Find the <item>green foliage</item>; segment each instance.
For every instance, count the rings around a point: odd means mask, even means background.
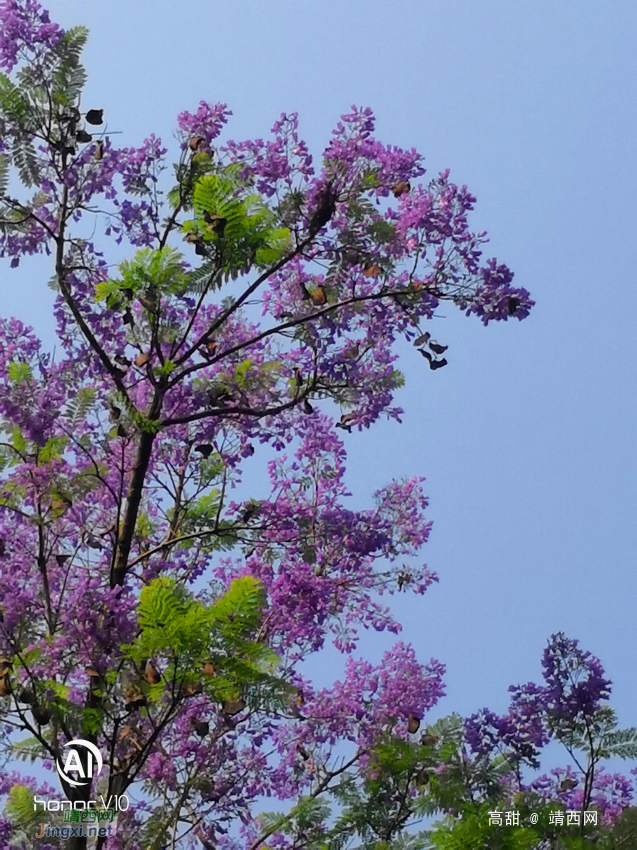
[[[117,280],[110,279],[97,284],[95,289],[97,301],[105,301],[108,308],[115,310],[120,309],[134,298],[140,296],[147,299],[149,295],[154,297],[158,294],[177,295],[185,291],[189,283],[189,278],[185,270],[181,253],[174,249],[166,247],[159,250],[145,249],[138,251],[132,260],[122,262],[119,267],[121,278]]]
[[[205,247],[224,280],[233,277],[255,265],[260,268],[264,268],[281,260],[289,248],[290,235],[288,229],[279,227],[276,216],[264,203],[258,195],[245,195],[238,179],[236,166],[229,166],[220,174],[205,174],[195,184],[193,199],[196,218],[184,224],[184,232],[198,239]]]
[[[74,428],[79,424],[84,422],[91,412],[96,402],[96,390],[92,387],[79,387],[75,396],[66,406],[64,410],[64,415],[69,421],[70,428]]]
[[[32,378],[32,373],[29,364],[25,362],[18,362],[14,361],[9,364],[8,371],[9,380],[17,384],[28,383]]]
[[[142,590],[138,610],[139,634],[134,643],[123,647],[124,654],[138,664],[149,658],[162,659],[167,666],[165,678],[179,686],[195,681],[204,664],[212,663],[216,675],[207,678],[204,684],[209,695],[216,700],[230,699],[245,694],[281,701],[287,694],[288,688],[279,683],[273,673],[279,657],[253,637],[262,619],[265,597],[263,586],[253,577],[245,576],[234,581],[223,595],[208,606],[196,599],[172,579],[165,577],[154,580]],[[156,691],[150,691],[151,699],[159,699],[163,686],[156,686]]]

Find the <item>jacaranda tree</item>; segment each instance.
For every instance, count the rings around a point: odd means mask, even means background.
[[[513,725],[536,698],[545,718],[529,731],[531,750],[516,750],[515,733],[488,714],[462,725],[453,718],[413,743],[424,716],[443,693],[443,664],[418,662],[412,647],[398,642],[376,667],[353,656],[360,629],[400,630],[381,597],[401,590],[422,594],[437,576],[413,561],[429,532],[420,478],[391,482],[375,494],[375,508],[356,512],[346,506],[344,433],[371,427],[381,416],[400,417],[392,397],[403,382],[394,345],[403,337],[415,344],[431,372],[446,366],[445,348],[425,327],[444,300],[485,322],[525,318],[533,303],[505,265],[481,260],[485,236],[467,227],[474,198],[444,173],[426,183],[421,156],[376,141],[371,110],[355,108],[339,122],[318,166],[298,134],[296,115],[281,115],[268,142],[219,140],[230,113],[223,103],[178,115],[174,166],[160,140],[151,135],[139,148],[117,148],[108,133],[108,111],[83,101],[85,29],[61,30],[35,0],[0,1],[0,251],[12,268],[38,253],[50,258],[58,344],[46,352],[30,327],[14,317],[0,321],[0,709],[6,769],[0,781],[6,816],[0,823],[1,847],[87,847],[87,837],[34,837],[36,823],[62,824],[62,812],[33,812],[33,798],[60,798],[55,768],[62,768],[62,790],[77,810],[98,798],[131,800],[117,815],[117,836],[97,839],[97,848],[215,848],[424,846],[425,837],[408,838],[410,820],[426,810],[447,812],[446,833],[475,815],[465,808],[497,798],[503,781],[521,790],[520,765],[540,739],[563,734],[554,695],[516,692]],[[320,690],[303,674],[303,661],[329,640],[347,656],[343,680]],[[267,464],[270,493],[232,501],[246,460],[257,453]],[[97,747],[105,764],[92,783],[88,752],[69,769],[66,744],[79,738]],[[493,768],[495,727],[502,737],[511,769]],[[262,814],[265,796],[285,801],[279,814]],[[336,796],[341,815],[328,815],[326,799]],[[590,776],[583,791],[588,806],[597,787]],[[453,794],[440,778],[454,764]],[[595,717],[607,690],[590,696]],[[32,762],[31,777],[17,770],[19,760]],[[478,799],[470,783],[488,790]]]

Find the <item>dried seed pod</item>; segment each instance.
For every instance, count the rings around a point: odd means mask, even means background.
[[[32,715],[36,723],[40,726],[46,725],[50,722],[52,715],[51,711],[46,706],[38,705],[34,705],[32,708]]]
[[[223,704],[223,713],[231,717],[243,711],[246,707],[246,703],[244,699],[239,698],[237,699],[232,699],[226,700]]]
[[[194,152],[198,151],[201,146],[205,141],[204,137],[200,136],[195,136],[190,139],[188,144],[190,149]]]
[[[202,683],[199,682],[195,683],[188,683],[184,689],[184,693],[186,697],[192,697],[200,694],[203,692],[203,688]]]
[[[400,181],[392,187],[392,191],[393,195],[397,198],[406,193],[410,191],[411,185],[409,181]]]
[[[71,555],[65,554],[56,554],[55,557],[56,562],[59,567],[63,567],[67,560],[68,561],[71,557]]]
[[[57,494],[51,498],[50,506],[52,511],[62,514],[72,506],[72,500],[64,494]]]
[[[93,140],[93,136],[89,133],[84,130],[85,129],[81,129],[77,131],[75,136],[76,140],[81,144],[85,144],[89,143]]]
[[[509,316],[513,316],[516,312],[518,308],[521,304],[520,300],[514,296],[509,296],[507,303],[507,312]]]
[[[436,744],[439,739],[437,735],[426,733],[420,737],[420,743],[424,746],[432,746]]]
[[[410,734],[415,734],[419,729],[421,720],[416,716],[412,714],[409,714],[408,719],[407,727]]]
[[[310,294],[311,300],[316,306],[320,306],[324,305],[327,301],[327,297],[325,293],[324,287],[322,285],[318,285]]]
[[[443,367],[447,365],[448,361],[444,358],[439,360],[430,361],[430,369],[435,370]]]
[[[365,268],[363,273],[365,277],[371,278],[375,278],[379,276],[382,272],[381,267],[376,264],[366,264]]]
[[[199,452],[205,460],[212,454],[213,450],[213,445],[206,443],[195,446],[195,451]]]
[[[115,362],[127,368],[131,366],[131,360],[125,356],[120,354],[116,354],[114,358]]]
[[[4,676],[7,672],[13,668],[13,664],[12,660],[6,657],[0,657],[0,676]]]
[[[197,735],[202,738],[208,734],[209,730],[209,723],[205,721],[200,720],[196,717],[191,718],[191,723],[192,727]]]
[[[134,361],[135,365],[140,368],[149,362],[150,358],[150,354],[145,352],[138,354]]]
[[[123,324],[129,325],[134,328],[135,324],[134,318],[130,310],[127,307],[124,312],[124,315],[122,319]]]
[[[104,154],[104,144],[103,140],[99,140],[95,146],[94,157],[96,161],[102,161]]]
[[[103,117],[104,109],[89,109],[85,116],[85,120],[90,124],[96,126],[100,126],[103,122]]]
[[[339,423],[336,424],[336,427],[346,430],[351,434],[352,427],[352,423],[355,422],[357,417],[355,413],[348,413],[342,415]]]
[[[205,345],[206,353],[211,356],[214,356],[218,347],[218,343],[213,340],[208,340]]]
[[[212,663],[210,662],[206,662],[203,667],[203,673],[208,676],[214,676],[215,674],[215,669]]]
[[[303,411],[306,415],[310,415],[314,413],[314,408],[311,404],[307,398],[303,400]]]
[[[144,707],[147,702],[146,698],[137,684],[133,684],[129,686],[124,695],[126,706],[131,711]]]
[[[225,217],[215,214],[211,214],[204,210],[203,215],[204,221],[208,224],[210,229],[218,236],[223,236],[228,221]]]
[[[17,697],[18,701],[23,704],[32,705],[35,703],[35,695],[32,690],[24,686],[20,691]]]
[[[161,675],[157,669],[151,661],[146,668],[145,673],[145,677],[147,682],[152,685],[157,684],[161,681]]]
[[[425,332],[425,333],[421,335],[414,340],[414,346],[419,347],[423,345],[427,344],[430,339],[431,335],[429,332]]]
[[[2,697],[10,695],[12,691],[12,687],[7,674],[0,676],[0,697]]]
[[[296,698],[295,702],[297,707],[301,707],[305,704],[305,699],[303,691],[300,689],[298,690],[297,691]]]
[[[448,348],[448,346],[439,344],[433,341],[429,343],[429,348],[435,353],[440,355],[444,353]]]
[[[86,673],[91,679],[100,678],[101,674],[92,666],[88,666],[84,668]]]

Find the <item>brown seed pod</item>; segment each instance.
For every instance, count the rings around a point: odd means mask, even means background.
[[[305,704],[305,699],[303,691],[299,689],[300,690],[297,690],[296,698],[295,702],[297,707],[301,707]]]
[[[212,356],[215,354],[218,347],[218,343],[213,340],[208,340],[205,345],[206,351],[208,355]]]
[[[93,136],[89,133],[83,129],[77,131],[75,137],[77,142],[81,144],[85,144],[89,143],[93,140]]]
[[[161,675],[151,661],[146,668],[145,673],[145,677],[147,682],[152,685],[157,684],[161,681]]]
[[[104,144],[103,140],[99,140],[95,146],[94,157],[96,161],[102,161],[104,154]]]
[[[327,297],[325,293],[324,287],[322,285],[318,285],[310,294],[311,299],[313,303],[317,306],[323,306],[327,301]]]
[[[310,415],[314,413],[314,408],[311,404],[308,399],[304,399],[303,404],[303,411],[306,415]]]
[[[25,687],[21,689],[17,697],[18,701],[23,704],[32,705],[35,703],[35,695],[30,689]]]
[[[406,193],[410,191],[411,185],[409,181],[400,181],[392,187],[392,191],[393,195],[397,198]]]
[[[203,673],[208,676],[214,676],[215,674],[215,669],[212,663],[210,662],[206,662],[203,667]]]
[[[131,711],[144,707],[147,702],[146,698],[137,684],[132,684],[127,689],[124,696],[127,708]]]
[[[439,344],[433,341],[429,343],[430,349],[435,353],[440,355],[444,353],[448,348],[448,346]]]
[[[12,687],[7,674],[0,676],[0,697],[2,697],[10,695],[12,691]]]
[[[32,714],[34,719],[39,726],[47,725],[50,721],[52,716],[51,710],[46,707],[41,705],[34,705],[32,708]]]
[[[226,700],[223,704],[223,713],[229,716],[233,716],[243,711],[246,707],[246,703],[244,699],[240,698],[236,699],[232,699]]]
[[[223,236],[224,234],[227,223],[227,219],[222,216],[208,213],[207,211],[203,211],[203,217],[204,219],[214,233],[219,236]]]
[[[12,660],[6,657],[0,657],[0,676],[4,676],[13,666]]]
[[[213,451],[213,445],[205,443],[195,446],[195,450],[201,454],[204,459],[206,459],[210,456]]]
[[[200,136],[195,136],[190,139],[188,144],[190,149],[194,152],[198,151],[201,146],[205,141],[204,137]]]
[[[421,736],[420,743],[424,746],[432,746],[436,744],[438,740],[438,736],[432,734],[426,733]]]
[[[421,720],[413,714],[409,714],[408,719],[407,727],[410,734],[415,734],[419,729]]]
[[[86,122],[97,127],[103,123],[103,117],[104,109],[91,109],[86,113],[85,118]]]
[[[198,736],[202,738],[208,734],[209,730],[209,723],[205,721],[200,720],[194,717],[191,720],[191,724],[193,729]]]
[[[184,689],[184,693],[186,697],[192,697],[201,694],[203,690],[203,685],[199,682],[195,683],[188,683]]]
[[[55,559],[58,566],[63,567],[66,562],[71,558],[71,555],[65,554],[59,554],[55,555]]]
[[[355,422],[357,417],[355,413],[348,413],[342,415],[339,423],[336,424],[336,427],[346,430],[351,434],[352,427],[352,423]]]
[[[150,358],[150,353],[143,352],[135,357],[134,362],[136,366],[141,368],[149,362]]]
[[[365,277],[371,278],[375,278],[379,276],[382,272],[381,267],[376,264],[368,264],[365,268],[363,273]]]

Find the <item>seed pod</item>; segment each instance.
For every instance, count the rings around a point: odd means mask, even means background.
[[[145,673],[145,677],[147,682],[152,685],[157,684],[161,681],[161,675],[155,666],[150,662],[147,667]]]
[[[34,705],[32,708],[32,714],[34,719],[39,726],[43,726],[48,724],[50,722],[52,715],[51,711],[47,707],[40,705]]]
[[[193,697],[202,693],[203,689],[202,683],[198,682],[196,683],[188,683],[184,689],[184,693],[186,697]]]
[[[209,723],[205,721],[200,720],[194,717],[191,720],[192,727],[198,736],[202,738],[208,734],[209,730]]]
[[[393,196],[397,198],[406,193],[410,191],[411,185],[409,181],[399,181],[392,189]]]
[[[95,146],[94,157],[96,161],[102,161],[104,154],[104,144],[103,140],[99,140]]]
[[[0,557],[5,555],[6,553],[6,543],[4,539],[0,537]]]
[[[382,272],[381,267],[376,264],[370,264],[366,265],[363,273],[365,277],[371,278],[375,278],[379,276]]]
[[[212,663],[210,662],[206,662],[203,667],[203,673],[208,676],[214,676],[215,674],[215,669]]]
[[[55,557],[56,562],[59,567],[63,567],[67,560],[68,561],[71,557],[71,555],[65,554],[56,554]]]
[[[3,676],[7,674],[9,670],[11,670],[13,666],[13,663],[11,659],[4,657],[0,657],[0,676]]]
[[[198,150],[205,140],[203,136],[195,136],[190,139],[188,144],[190,149],[194,152]]]
[[[322,285],[318,285],[310,294],[311,299],[313,303],[317,306],[323,306],[327,301],[327,297],[325,293],[324,287]]]
[[[443,354],[448,348],[448,346],[439,344],[435,342],[429,342],[429,346],[432,351],[437,354]]]
[[[409,714],[407,727],[410,734],[415,734],[419,729],[421,720],[413,714]]]
[[[195,446],[195,450],[201,454],[204,459],[206,459],[210,456],[213,451],[213,445],[206,443]]]
[[[100,126],[103,122],[103,117],[104,109],[90,109],[85,116],[85,120],[90,124],[96,126]]]
[[[150,354],[145,352],[138,354],[134,361],[135,365],[140,368],[149,362],[150,358]]]
[[[7,674],[0,676],[0,697],[8,696],[12,691],[12,687]]]
[[[342,415],[339,423],[336,424],[336,427],[346,430],[351,434],[352,427],[352,423],[355,421],[357,417],[355,413],[348,413]]]
[[[72,500],[64,494],[58,494],[51,498],[50,506],[52,511],[57,512],[61,515],[72,506]]]
[[[204,219],[214,233],[219,236],[223,236],[227,223],[227,219],[222,216],[208,213],[207,211],[203,211],[203,217]]]
[[[432,746],[436,744],[438,740],[438,736],[428,733],[424,733],[420,739],[420,743],[424,746]]]
[[[214,355],[218,347],[218,343],[213,340],[208,340],[206,343],[206,351],[210,356]]]
[[[91,134],[87,132],[83,129],[80,129],[76,134],[75,138],[78,142],[82,144],[86,144],[91,142],[93,138]]]
[[[444,358],[440,360],[430,361],[430,369],[435,370],[446,366],[448,361]]]
[[[115,362],[127,368],[131,366],[131,360],[123,355],[119,354],[114,357]]]
[[[295,703],[296,701],[296,706],[300,708],[304,705],[305,701],[304,694],[303,692],[300,688],[297,692],[296,698]]]
[[[132,684],[127,689],[124,696],[126,705],[129,710],[130,711],[138,709],[146,705],[147,701],[137,684]]]
[[[414,346],[419,347],[423,345],[427,344],[431,336],[430,332],[426,332],[421,335],[414,340]]]
[[[576,779],[566,776],[561,782],[559,787],[561,791],[570,791],[574,789],[578,784]]]
[[[303,404],[303,411],[306,415],[310,415],[314,413],[314,408],[311,404],[308,399],[304,399]]]
[[[223,713],[229,716],[233,716],[243,711],[246,707],[246,702],[241,698],[236,699],[232,699],[226,700],[223,704]]]
[[[519,299],[514,296],[509,296],[507,303],[507,312],[509,316],[513,316],[516,312],[521,303]]]
[[[23,704],[32,705],[35,703],[35,695],[30,689],[25,687],[21,689],[17,697],[18,701]]]

